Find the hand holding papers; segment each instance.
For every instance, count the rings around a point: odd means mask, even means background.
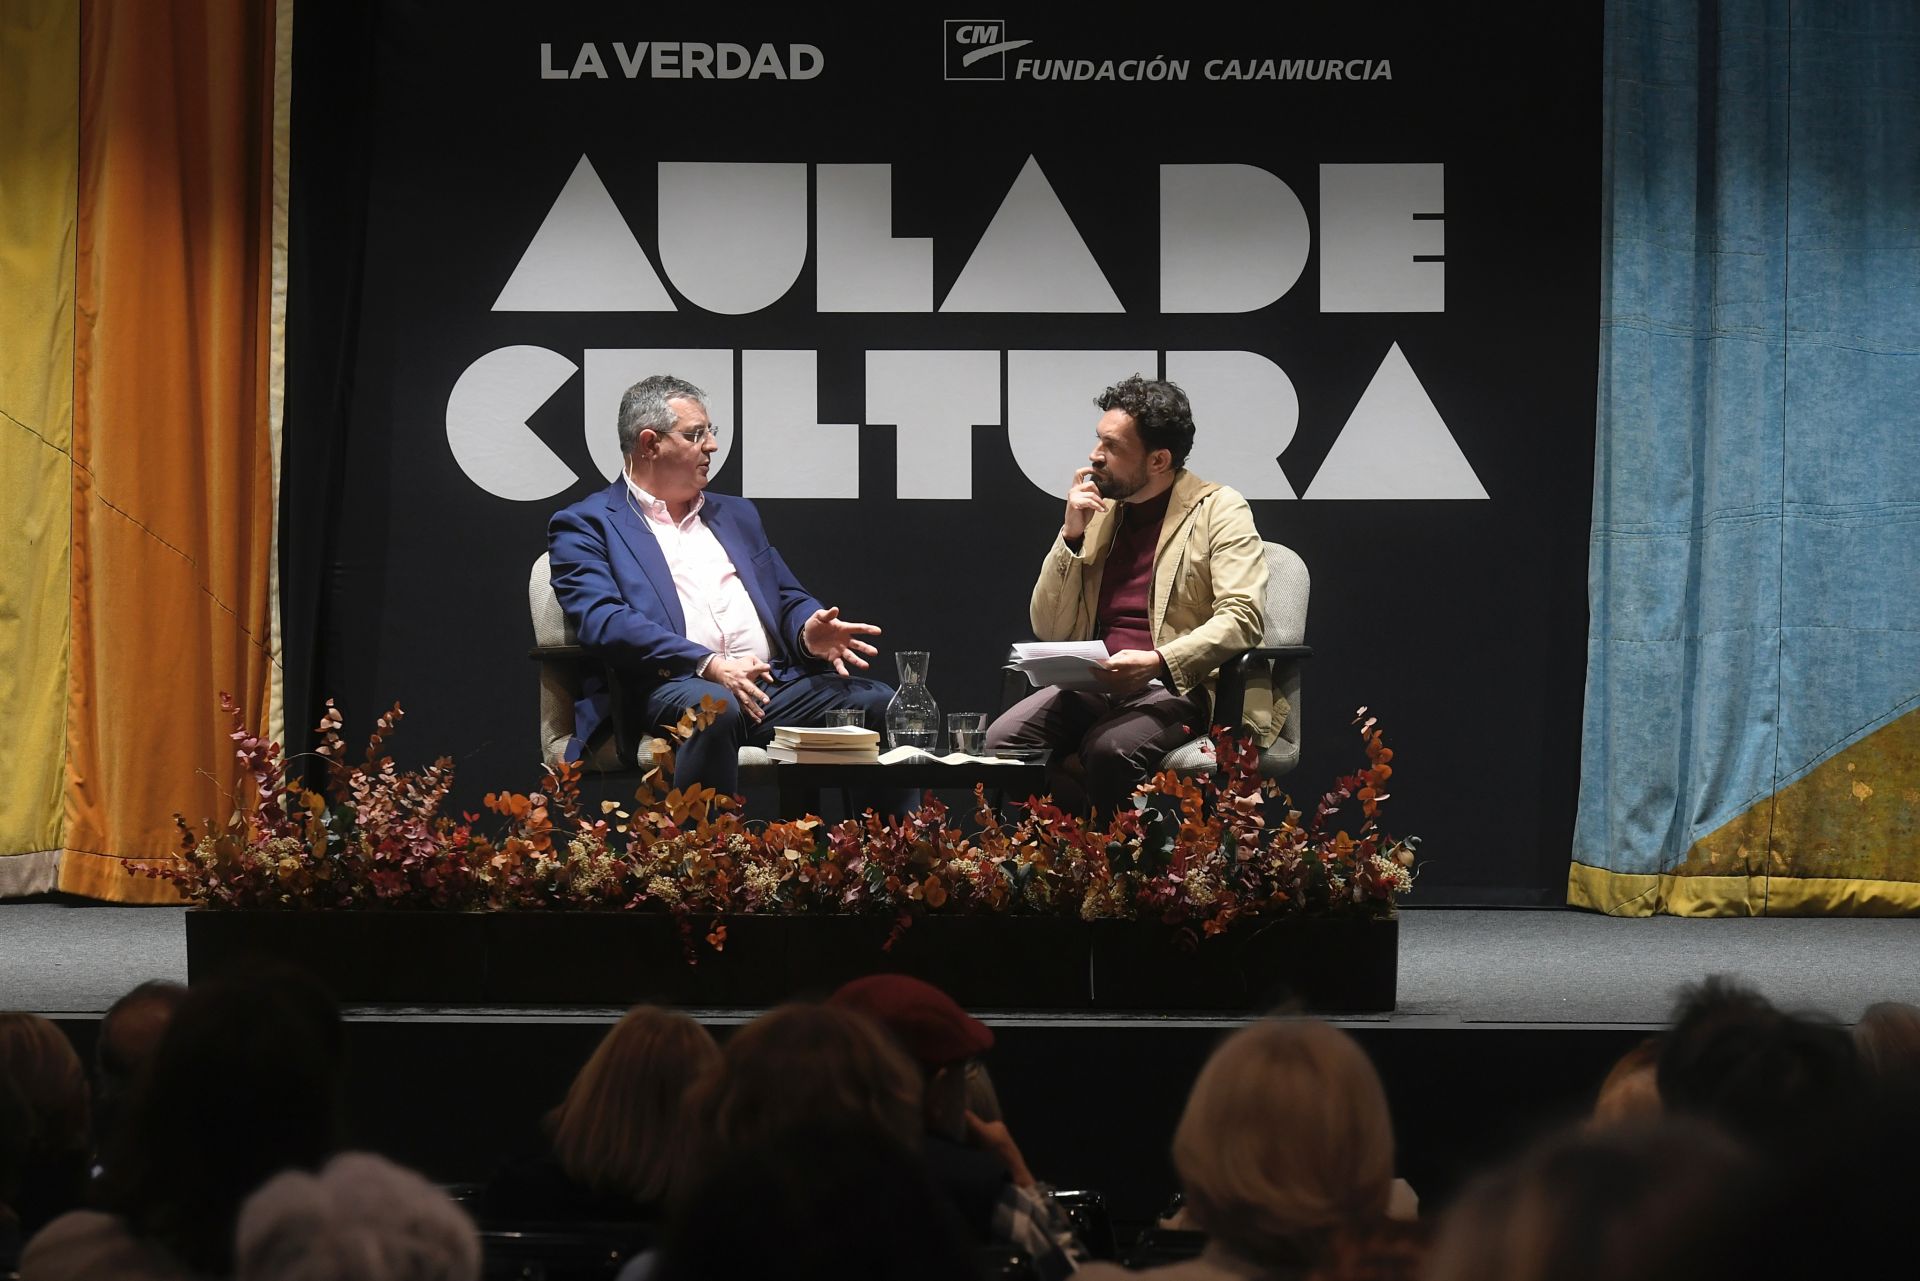
[[[1110,655],[1103,640],[1070,642],[1034,642],[1013,644],[1009,666],[1023,672],[1034,688],[1050,686],[1073,690],[1099,690],[1104,688],[1097,675],[1098,668]]]

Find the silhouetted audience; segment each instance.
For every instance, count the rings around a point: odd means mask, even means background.
[[[1703,1281],[1756,1275],[1740,1241],[1754,1235],[1758,1221],[1751,1219],[1761,1192],[1757,1165],[1734,1140],[1702,1121],[1679,1119],[1578,1130],[1556,1136],[1474,1183],[1447,1215],[1429,1262],[1427,1281]]]
[[[975,1246],[915,1152],[885,1127],[861,1119],[857,1113],[775,1128],[750,1143],[735,1143],[693,1190],[665,1242],[654,1277],[659,1281],[740,1281],[749,1277],[794,1281],[978,1281]],[[789,1021],[781,1038],[800,1030]],[[756,1121],[771,1120],[770,1114],[755,1110]]]
[[[1590,1119],[1592,1126],[1603,1127],[1653,1120],[1662,1113],[1658,1082],[1660,1037],[1650,1036],[1639,1042],[1616,1062],[1600,1087]]]
[[[238,1220],[236,1258],[238,1281],[477,1281],[481,1274],[481,1246],[476,1226],[446,1194],[417,1174],[370,1153],[348,1153],[333,1158],[317,1175],[291,1170],[275,1176],[245,1201]]]
[[[1879,1002],[1867,1008],[1853,1030],[1854,1043],[1864,1071],[1883,1088],[1920,1094],[1920,1007],[1901,1002]]]
[[[1027,1254],[1042,1277],[1061,1277],[1072,1271],[1074,1258],[1081,1253],[1070,1222],[1039,1185],[1004,1120],[983,1118],[969,1108],[969,1065],[993,1047],[993,1032],[936,987],[910,976],[888,974],[865,977],[845,984],[828,1003],[863,1012],[876,1021],[915,1062],[922,1076],[922,1150],[934,1179],[981,1243],[1004,1243]]]
[[[918,1070],[889,1037],[867,1017],[849,1009],[825,1005],[793,1004],[774,1009],[736,1032],[724,1046],[721,1069],[710,1101],[711,1140],[724,1150],[738,1150],[767,1142],[795,1128],[855,1124],[875,1127],[909,1148],[917,1147],[922,1130],[922,1082]]]
[[[651,1006],[636,1006],[609,1031],[574,1080],[564,1100],[548,1117],[549,1152],[508,1166],[489,1186],[482,1204],[482,1217],[491,1222],[645,1221],[657,1218],[673,1185],[691,1170],[701,1136],[701,1120],[692,1092],[718,1074],[721,1052],[706,1028],[684,1014]]]
[[[74,1211],[56,1220],[29,1242],[20,1264],[23,1281],[166,1278],[232,1273],[235,1220],[244,1199],[273,1175],[288,1169],[315,1169],[337,1148],[341,1027],[332,999],[297,970],[265,967],[195,986],[167,1029],[148,1075],[120,1129],[98,1192],[102,1209]]]
[[[0,1275],[12,1272],[26,1238],[14,1204],[21,1190],[32,1126],[32,1114],[24,1098],[9,1077],[0,1073]]]
[[[23,1235],[29,1237],[54,1218],[79,1206],[84,1198],[88,1171],[89,1089],[84,1066],[65,1034],[49,1020],[31,1013],[0,1012],[0,1078],[8,1079],[27,1110],[28,1122],[18,1188],[10,1203]]]
[[[188,994],[187,986],[171,981],[153,980],[140,984],[114,1002],[100,1021],[95,1047],[92,1118],[94,1155],[97,1165],[104,1166],[104,1154],[113,1141],[113,1134],[151,1065],[167,1027]]]
[[[1186,1200],[1185,1214],[1208,1239],[1200,1257],[1142,1273],[1172,1281],[1207,1281],[1256,1278],[1277,1280],[1306,1277],[1326,1256],[1335,1237],[1383,1230],[1393,1181],[1394,1143],[1385,1095],[1376,1071],[1360,1046],[1348,1034],[1322,1022],[1267,1020],[1240,1030],[1216,1048],[1194,1083],[1173,1140],[1173,1159]],[[1094,1264],[1083,1275],[1111,1278],[1128,1275],[1108,1265]]]
[[[1664,1034],[1658,1056],[1657,1087],[1664,1111],[1708,1120],[1765,1155],[1782,1155],[1828,1128],[1861,1103],[1865,1080],[1851,1036],[1837,1026],[1811,1017],[1784,1013],[1755,991],[1715,975],[1700,984],[1683,988],[1671,1028]]]
[[[1682,991],[1671,1027],[1616,1061],[1585,1125],[1551,1137],[1472,1183],[1435,1230],[1393,1193],[1394,1141],[1383,1087],[1367,1056],[1345,1032],[1312,1020],[1261,1020],[1224,1040],[1195,1079],[1171,1147],[1186,1204],[1176,1227],[1142,1256],[1181,1260],[1139,1274],[1176,1281],[1747,1281],[1770,1276],[1871,1275],[1908,1251],[1905,1225],[1920,1181],[1920,1008],[1891,1002],[1871,1006],[1851,1033],[1817,1017],[1786,1013],[1741,984],[1716,976]],[[659,1246],[627,1262],[622,1281],[751,1277],[973,1278],[1024,1254],[1023,1276],[1052,1281],[1074,1270],[1074,1233],[1001,1119],[980,1065],[995,1035],[938,988],[886,974],[848,983],[828,1003],[783,1005],[737,1031],[722,1050],[698,1022],[679,1012],[638,1005],[607,1032],[547,1120],[547,1152],[502,1173],[483,1200],[489,1219],[522,1225],[660,1224]],[[32,1014],[0,1014],[0,1275],[17,1265],[22,1281],[346,1281],[479,1281],[483,1240],[466,1213],[421,1177],[368,1153],[338,1155],[342,1026],[330,997],[296,970],[265,967],[198,986],[145,983],[113,1005],[97,1044],[97,1208],[75,1209],[88,1170],[90,1093],[79,1059],[58,1027]],[[1133,1276],[1110,1264],[1089,1264],[1088,1281]],[[604,1248],[587,1235],[603,1269],[633,1241]]]

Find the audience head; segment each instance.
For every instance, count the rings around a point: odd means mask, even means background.
[[[1662,1110],[1657,1078],[1660,1044],[1659,1037],[1651,1036],[1642,1040],[1617,1061],[1601,1085],[1590,1120],[1594,1126],[1609,1126],[1651,1119],[1660,1115]]]
[[[1777,1154],[1823,1128],[1859,1101],[1863,1078],[1851,1038],[1835,1025],[1782,1012],[1756,992],[1718,976],[1683,990],[1671,1029],[1663,1036],[1657,1071],[1658,1091],[1666,1111],[1707,1119],[1766,1153]]]
[[[1900,1002],[1881,1002],[1868,1007],[1853,1031],[1853,1040],[1864,1071],[1882,1086],[1911,1091],[1920,1089],[1920,1007]]]
[[[64,1033],[47,1019],[30,1013],[0,1012],[0,1078],[9,1082],[27,1117],[17,1190],[8,1203],[29,1233],[54,1217],[78,1205],[84,1192],[88,1165],[89,1090],[83,1065]]]
[[[1680,1119],[1570,1132],[1549,1139],[1508,1166],[1481,1177],[1461,1197],[1443,1223],[1428,1266],[1427,1281],[1683,1281],[1736,1275],[1741,1232],[1753,1233],[1747,1217],[1754,1204],[1753,1163],[1732,1139],[1699,1121]]]
[[[874,1022],[854,1010],[829,1005],[793,1004],[775,1009],[738,1031],[726,1044],[711,1106],[713,1138],[726,1147],[757,1145],[800,1126],[869,1125],[912,1147],[922,1134],[922,1080],[912,1062]]]
[[[96,1149],[105,1147],[130,1098],[150,1067],[168,1025],[189,992],[185,985],[165,980],[153,980],[140,984],[114,1002],[100,1022],[94,1057],[95,1089],[93,1114]]]
[[[348,1153],[333,1158],[318,1175],[293,1170],[276,1175],[247,1199],[239,1215],[235,1259],[239,1281],[477,1281],[481,1274],[481,1248],[475,1224],[446,1195],[419,1175],[370,1153]]]
[[[684,1209],[664,1240],[657,1281],[735,1281],[739,1278],[778,1277],[790,1281],[837,1281],[854,1277],[877,1281],[972,1281],[977,1275],[974,1244],[916,1155],[894,1135],[858,1119],[842,1117],[829,1123],[803,1123],[727,1153],[684,1201]]]
[[[608,1032],[573,1082],[565,1099],[549,1118],[555,1156],[569,1177],[599,1193],[623,1196],[641,1206],[661,1203],[675,1178],[689,1167],[699,1135],[698,1109],[690,1105],[689,1090],[708,1081],[718,1070],[721,1052],[706,1029],[685,1014],[649,1006],[636,1006]]]
[[[919,979],[897,974],[880,974],[853,980],[836,991],[828,1003],[860,1012],[882,1027],[919,1067],[924,1081],[924,1112],[928,1130],[957,1141],[966,1137],[967,1063],[992,1049],[993,1031],[967,1013],[943,991]]]
[[[1215,1240],[1246,1259],[1264,1263],[1299,1262],[1314,1255],[1331,1234],[1346,1226],[1379,1219],[1386,1212],[1393,1175],[1393,1141],[1385,1094],[1371,1062],[1351,1036],[1323,1022],[1268,1020],[1236,1032],[1213,1053],[1194,1084],[1173,1141],[1173,1157],[1194,1223]]]
[[[290,968],[263,966],[196,985],[175,1015],[108,1161],[101,1194],[106,1205],[124,1216],[136,1233],[159,1243],[191,1268],[219,1275],[230,1272],[235,1217],[244,1198],[282,1169],[315,1169],[337,1147],[341,1024],[332,999],[307,976]]]
[[[14,1207],[24,1180],[33,1121],[31,1110],[24,1097],[9,1077],[0,1072],[0,1226],[10,1225],[19,1217]]]

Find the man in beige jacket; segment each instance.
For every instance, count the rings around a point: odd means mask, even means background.
[[[1031,624],[1039,640],[1104,640],[1111,656],[1097,673],[1101,691],[1039,689],[1002,715],[988,730],[988,750],[1045,748],[1053,751],[1055,797],[1064,808],[1091,808],[1103,818],[1114,812],[1170,749],[1208,729],[1215,675],[1222,662],[1262,642],[1267,569],[1262,543],[1245,498],[1229,487],[1205,481],[1183,468],[1196,432],[1187,398],[1176,385],[1135,376],[1106,389],[1094,402],[1103,411],[1087,466],[1075,471],[1060,532],[1046,556],[1030,602]],[[1249,690],[1245,729],[1266,745],[1278,732],[1271,698],[1265,691]],[[1066,763],[1077,753],[1079,776]]]

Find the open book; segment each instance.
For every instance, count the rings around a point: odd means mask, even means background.
[[[1098,690],[1103,688],[1094,674],[1095,667],[1110,656],[1103,640],[1015,643],[1008,666],[1024,673],[1034,688],[1052,686],[1073,690]]]

